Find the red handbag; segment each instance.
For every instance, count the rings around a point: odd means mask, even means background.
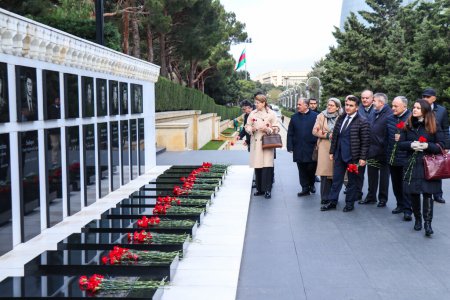
[[[437,144],[441,150],[441,154],[432,154],[424,155],[423,159],[425,174],[425,180],[432,180],[445,179],[450,178],[450,155],[449,150],[444,150],[441,145]]]

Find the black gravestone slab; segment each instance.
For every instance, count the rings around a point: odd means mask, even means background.
[[[140,208],[131,207],[133,208],[123,207],[120,208],[112,208],[107,211],[101,215],[101,219],[139,219],[145,216],[149,217],[154,216],[162,217],[170,219],[178,219],[183,220],[181,219],[196,220],[200,225],[205,213],[197,214],[175,214],[157,215],[153,215],[153,208]]]
[[[139,141],[138,141],[139,161],[139,175],[141,175],[145,173],[145,124],[144,119],[138,119],[138,137]]]
[[[151,198],[147,199],[142,199],[128,198],[130,199],[125,199],[120,202],[116,205],[116,208],[125,207],[148,208],[156,206],[156,199]],[[191,203],[189,198],[176,198],[181,201],[179,204],[175,203],[172,205],[179,206],[190,207],[209,208],[210,200],[206,199],[192,199]]]
[[[65,108],[66,118],[79,118],[79,104],[78,81],[78,76],[73,74],[64,74],[64,82]]]
[[[109,81],[109,115],[117,115],[119,112],[119,91],[118,82],[116,81]]]
[[[76,300],[92,298],[106,300],[112,300],[120,298],[133,299],[131,300],[146,299],[159,300],[163,296],[164,288],[152,289],[138,289],[125,292],[119,291],[113,294],[104,294],[102,290],[93,295],[81,290],[79,284],[79,276],[56,276],[36,276],[14,277],[8,277],[0,283],[0,298],[11,299],[19,298],[29,300],[46,299],[50,298],[55,299],[69,299]],[[142,281],[147,280],[146,278],[126,277],[107,277],[110,279],[115,279],[124,282],[132,282],[137,280]],[[92,274],[85,274],[89,276]]]
[[[102,257],[108,257],[108,251],[98,251],[98,255],[92,259],[85,260],[85,250],[58,250],[54,251],[47,251],[39,255],[24,265],[25,275],[80,275],[97,273],[98,274],[107,274],[110,276],[144,276],[146,279],[159,280],[166,278],[169,280],[174,276],[179,260],[178,255],[170,261],[164,262],[146,262],[141,260],[137,260],[130,263],[116,264],[111,265],[102,263]]]
[[[96,81],[96,92],[97,98],[96,96],[97,106],[97,116],[106,116],[107,114],[107,107],[108,109],[107,100],[107,90],[106,86],[107,84],[105,79],[101,79],[97,78]]]
[[[94,93],[93,78],[91,77],[87,77],[83,76],[81,77],[82,85],[82,117],[93,117],[94,115]]]
[[[192,198],[207,199],[211,199],[214,195],[214,191],[205,191],[211,193],[208,195],[200,194],[202,195],[196,195],[194,190],[193,192],[187,195],[186,194],[180,195],[174,195],[172,191],[173,189],[171,190],[158,191],[152,190],[140,190],[135,192],[130,195],[131,198],[156,198],[160,196],[168,196],[182,198]]]
[[[140,188],[140,190],[148,191],[157,190],[161,191],[162,190],[166,190],[172,191],[175,186],[180,186],[180,187],[184,184],[182,183],[166,183],[156,182],[152,181],[145,185]],[[209,185],[205,185],[200,189],[203,190],[210,190],[214,191],[218,190],[216,185],[208,184]],[[195,182],[194,184],[194,190],[195,188]]]
[[[99,220],[94,220],[85,225],[82,229],[82,232],[90,232],[121,233],[132,233],[136,231],[143,230],[137,224],[136,219],[97,219]],[[152,232],[163,233],[184,234],[188,234],[194,237],[198,226],[197,222],[193,221],[193,226],[162,227],[165,221],[177,221],[177,219],[169,219],[165,217],[160,217],[161,223],[158,225],[151,225],[148,230]]]
[[[144,250],[151,251],[149,250],[162,251],[179,251],[184,257],[184,253],[187,249],[189,237],[187,236],[183,243],[172,243],[160,244],[152,243],[148,244],[144,243],[130,243],[128,240],[127,234],[113,233],[74,233],[58,243],[57,246],[57,250],[111,250],[115,246],[138,250]]]
[[[43,89],[44,113],[44,120],[56,119],[61,119],[60,102],[60,88],[59,73],[55,71],[44,70],[42,71]]]
[[[5,63],[0,63],[0,123],[9,122],[10,119],[9,114],[9,104],[8,85],[7,64]]]
[[[128,84],[123,82],[121,82],[120,85],[120,114],[123,115],[128,114]]]
[[[16,66],[16,88],[17,110],[17,121],[20,122],[34,121],[38,119],[37,91],[36,76],[36,69],[22,66]]]

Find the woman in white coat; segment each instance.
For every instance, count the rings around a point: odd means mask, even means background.
[[[266,199],[271,198],[271,193],[273,176],[274,154],[274,149],[262,149],[262,136],[274,133],[278,133],[279,129],[277,117],[274,111],[271,110],[268,105],[266,96],[261,94],[260,94],[255,97],[255,103],[256,109],[252,111],[248,117],[247,123],[244,129],[251,135],[250,152],[250,167],[255,169],[255,179],[257,191],[253,194],[256,196],[264,195]]]

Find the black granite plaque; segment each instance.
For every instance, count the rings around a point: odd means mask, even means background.
[[[21,158],[20,162],[21,190],[21,200],[23,216],[24,241],[27,241],[40,233],[40,196],[39,173],[38,132],[36,131],[25,132],[19,133],[20,137],[19,151]]]
[[[95,202],[96,198],[96,192],[95,188],[96,184],[96,175],[95,171],[96,167],[95,162],[95,141],[94,124],[88,125],[83,125],[84,135],[83,142],[84,146],[85,156],[85,193],[86,205],[89,205]]]
[[[97,97],[96,96],[97,101],[97,116],[106,116],[107,114],[107,91],[106,80],[104,79],[96,79],[96,87],[97,93],[96,91]]]
[[[120,178],[119,151],[120,150],[119,145],[119,129],[118,122],[112,122],[110,123],[111,145],[111,166],[112,170],[111,175],[111,189],[114,190],[118,189],[120,186]]]
[[[82,76],[81,81],[82,79],[82,117],[93,117],[94,115],[94,92],[93,79],[92,77],[88,77]]]
[[[138,119],[138,136],[139,140],[138,141],[139,147],[138,152],[139,150],[139,174],[141,175],[145,173],[145,141],[144,124],[144,119]]]
[[[73,74],[64,74],[64,84],[65,102],[66,118],[79,118],[79,101],[78,80],[78,76]]]
[[[0,123],[9,122],[9,104],[8,85],[7,64],[5,63],[0,63]]]
[[[129,182],[130,176],[130,161],[129,156],[130,152],[129,139],[129,126],[128,121],[121,121],[120,124],[121,130],[121,134],[122,164],[121,168],[122,172],[122,184],[125,184]]]
[[[80,172],[80,147],[79,126],[67,127],[66,141],[67,143],[67,160],[68,180],[68,184],[69,214],[71,215],[81,210],[81,199]]]
[[[46,140],[46,156],[47,188],[48,216],[49,225],[52,226],[63,220],[62,193],[62,180],[61,157],[61,142],[60,128],[51,129],[45,130]]]
[[[36,76],[36,69],[27,67],[20,66],[16,66],[16,88],[17,110],[18,115],[17,116],[18,122],[34,121],[38,119],[37,93]]]
[[[99,184],[100,192],[100,198],[106,196],[109,192],[109,178],[108,155],[108,136],[107,123],[98,123],[98,141],[99,163],[99,176],[100,186]]]
[[[120,113],[121,115],[128,114],[128,84],[126,83],[120,83]]]
[[[137,128],[137,120],[130,120],[130,135],[131,139],[130,140],[131,160],[131,165],[130,163],[131,171],[131,178],[133,179],[137,177],[138,175],[138,167],[139,169],[138,160],[138,148],[137,146],[138,142],[137,133],[138,135]]]
[[[0,230],[5,233],[0,235],[0,256],[12,249],[12,238],[11,215],[11,209],[12,205],[11,194],[10,159],[10,151],[9,134],[0,134]]]
[[[117,115],[119,112],[119,91],[118,82],[116,81],[109,81],[109,109],[110,115]]]
[[[57,119],[61,118],[60,105],[60,88],[59,73],[55,71],[44,70],[42,71],[43,85],[43,89],[44,111],[44,119]]]
[[[131,106],[132,112],[133,114],[138,113],[142,113],[143,111],[143,97],[142,93],[143,89],[142,90],[142,85],[132,84],[131,85]]]

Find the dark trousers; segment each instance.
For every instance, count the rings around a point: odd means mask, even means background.
[[[389,165],[385,162],[380,162],[380,169],[372,166],[367,166],[368,172],[368,192],[367,197],[370,199],[377,200],[377,190],[378,192],[378,201],[385,203],[388,201],[389,179]]]
[[[328,195],[331,189],[332,183],[332,179],[326,176],[321,176],[321,181],[320,190],[321,200],[326,200],[328,199]]]
[[[263,168],[255,168],[255,180],[256,188],[258,192],[271,192],[272,187],[273,173],[273,167],[265,167]]]
[[[442,179],[440,182],[440,192],[436,193],[433,194],[434,199],[441,198],[443,197],[442,186]]]
[[[302,191],[309,191],[312,186],[314,186],[315,182],[315,173],[317,165],[317,162],[297,162],[297,165],[299,174],[299,178],[300,184],[302,188]]]
[[[347,169],[348,164],[340,159],[335,159],[334,163],[333,176],[330,192],[328,195],[328,201],[336,203],[338,202],[340,192],[344,181],[344,177]],[[358,179],[358,174],[348,172],[348,180],[346,197],[345,201],[347,206],[353,206],[355,201],[357,200],[357,193],[358,185],[357,187]],[[359,166],[359,172],[362,172],[362,168]]]
[[[356,180],[356,193],[357,199],[362,199],[363,193],[362,191],[364,182],[364,176],[366,168],[365,166],[363,167],[359,167],[359,173]]]
[[[408,195],[410,196],[412,206],[412,210],[414,215],[416,219],[420,220],[423,214],[423,219],[425,222],[429,222],[431,223],[433,216],[433,203],[432,195],[430,194],[423,194],[423,205],[422,210],[421,212],[420,198],[421,194],[412,194]]]
[[[404,212],[411,212],[411,201],[409,197],[409,194],[405,193],[403,189],[403,167],[401,166],[389,166],[392,185],[393,191],[396,198],[397,203],[397,207],[401,208]]]

